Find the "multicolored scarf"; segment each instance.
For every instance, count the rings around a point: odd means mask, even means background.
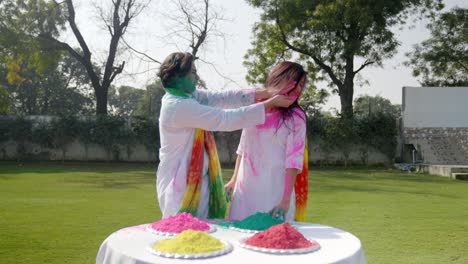
[[[188,212],[193,215],[197,215],[197,210],[199,206],[203,174],[204,154],[204,149],[206,149],[209,157],[209,167],[208,171],[209,175],[209,203],[208,218],[225,218],[227,211],[227,198],[224,187],[221,168],[217,152],[213,133],[209,131],[205,131],[201,129],[196,129],[189,170],[187,180],[187,184],[182,203],[179,212]]]
[[[201,129],[196,129],[187,179],[185,191],[179,212],[188,212],[196,217],[200,202],[201,190],[204,169],[203,171],[204,161],[204,150],[206,149],[209,159],[209,166],[208,170],[209,178],[209,199],[208,218],[224,218],[227,211],[227,196],[224,190],[224,186],[221,168],[217,152],[213,133],[209,131],[205,131]],[[196,81],[188,76],[183,76],[174,79],[168,83],[165,89],[168,93],[177,96],[187,98],[192,97],[193,92],[195,91]]]
[[[306,135],[304,153],[303,168],[300,174],[297,175],[294,187],[296,199],[296,202],[295,221],[305,222],[306,218],[306,211],[308,195],[308,144],[307,137]]]

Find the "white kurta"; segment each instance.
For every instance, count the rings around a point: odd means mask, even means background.
[[[296,110],[290,119],[288,119],[283,125],[279,111],[268,113],[264,124],[247,128],[243,130],[237,154],[241,156],[241,160],[232,199],[230,215],[230,218],[238,220],[242,219],[258,212],[268,212],[278,205],[282,199],[285,183],[285,173],[287,168],[293,168],[302,171],[303,165],[306,128],[306,123],[302,111]],[[286,216],[286,220],[290,221],[294,219],[295,209],[295,195],[293,190],[290,206]]]
[[[164,218],[176,214],[180,208],[186,186],[186,182],[194,139],[195,129],[199,128],[209,131],[233,131],[263,123],[265,119],[265,112],[263,104],[255,104],[255,90],[214,91],[197,90],[192,98],[183,98],[166,93],[163,97],[159,123],[160,140],[161,144],[159,155],[160,162],[157,171],[157,192],[159,205]],[[196,216],[206,218],[208,214],[208,202],[209,198],[208,181],[208,157],[205,150],[204,167],[204,175],[202,181],[200,205]]]

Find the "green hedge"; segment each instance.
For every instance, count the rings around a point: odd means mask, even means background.
[[[89,144],[95,144],[104,148],[107,153],[107,160],[120,160],[124,150],[130,157],[136,144],[139,143],[145,146],[148,154],[148,160],[156,160],[158,156],[159,142],[159,132],[157,122],[143,117],[134,117],[127,119],[116,116],[85,117],[65,116],[61,117],[53,117],[50,121],[20,117],[1,117],[0,122],[0,143],[10,140],[17,142],[17,151],[19,160],[27,158],[24,145],[28,142],[36,143],[46,148],[62,149],[62,160],[66,159],[67,145],[77,139],[85,146],[86,156]],[[392,161],[395,157],[398,132],[396,117],[390,114],[382,113],[375,113],[370,115],[351,120],[319,115],[308,118],[308,137],[311,144],[319,144],[319,149],[326,155],[333,152],[341,152],[346,166],[351,151],[358,145],[362,163],[367,164],[370,149],[376,149],[382,152]],[[233,149],[237,148],[238,141],[237,137],[228,137],[224,143],[230,145]]]
[[[352,150],[357,147],[363,164],[368,164],[369,153],[372,148],[380,151],[388,157],[390,161],[394,161],[396,155],[396,151],[398,134],[397,117],[387,113],[377,112],[367,116],[351,119],[347,119],[335,117],[316,116],[308,119],[308,134],[310,143],[318,142],[320,149],[326,156],[333,151],[341,152],[344,158],[344,165],[347,165],[349,156]]]
[[[12,140],[17,143],[17,149],[18,159],[27,159],[24,146],[28,142],[35,143],[45,148],[62,149],[62,159],[65,160],[67,147],[72,141],[77,140],[84,144],[87,158],[88,146],[91,144],[96,144],[104,148],[107,153],[107,160],[121,160],[120,154],[122,149],[130,156],[135,145],[139,142],[146,147],[150,160],[157,160],[159,145],[159,139],[158,124],[150,119],[144,118],[138,118],[126,119],[116,116],[109,116],[89,117],[79,118],[75,116],[69,116],[53,117],[49,120],[27,118],[21,117],[2,117],[0,120],[0,143]]]

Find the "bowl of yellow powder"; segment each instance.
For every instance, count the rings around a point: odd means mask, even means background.
[[[188,230],[184,231],[172,238],[168,239],[163,239],[151,244],[148,248],[149,252],[162,257],[184,259],[193,259],[214,257],[226,254],[232,251],[232,246],[228,241],[220,240],[205,232],[192,230]]]

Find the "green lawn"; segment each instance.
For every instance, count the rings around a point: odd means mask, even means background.
[[[0,161],[0,263],[93,263],[100,244],[112,232],[124,227],[155,221],[160,218],[155,191],[155,166],[128,164],[26,163],[22,165]],[[308,210],[308,221],[333,226],[349,231],[360,238],[369,263],[468,263],[468,182],[451,180],[434,176],[409,174],[381,169],[352,168],[354,169],[312,167],[310,175],[310,200]],[[232,171],[227,169],[224,176],[229,177]]]

